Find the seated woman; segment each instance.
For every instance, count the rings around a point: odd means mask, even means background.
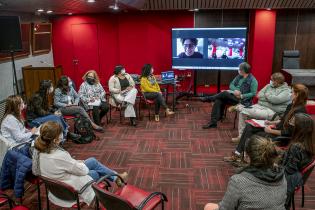
[[[159,85],[156,80],[155,76],[153,74],[154,69],[153,68],[151,64],[145,64],[142,69],[141,79],[140,80],[141,86],[141,90],[143,93],[146,99],[153,100],[155,100],[155,121],[159,122],[159,114],[160,106],[163,106],[165,109],[166,115],[172,115],[175,113],[169,109],[162,95]]]
[[[54,98],[54,105],[61,111],[62,115],[78,115],[81,117],[89,119],[92,125],[93,129],[100,132],[104,132],[103,128],[95,124],[90,118],[87,112],[82,107],[78,105],[79,101],[80,100],[78,95],[75,90],[71,87],[69,86],[68,79],[66,76],[62,76],[58,82],[57,87],[55,91]]]
[[[266,125],[265,128],[255,127],[249,124],[246,125],[236,149],[232,154],[232,156],[226,157],[225,156],[224,161],[228,162],[232,162],[236,166],[242,166],[244,163],[241,153],[245,152],[244,151],[246,142],[251,136],[255,134],[268,137],[270,138],[274,138],[278,136],[282,136],[291,137],[293,130],[293,126],[289,124],[292,117],[297,113],[306,113],[305,105],[307,101],[308,95],[308,91],[307,87],[302,84],[294,84],[292,87],[292,103],[288,105],[281,120],[273,121],[266,121]]]
[[[302,113],[298,113],[294,115],[293,121],[291,120],[294,125],[293,134],[290,143],[289,148],[285,154],[282,161],[282,165],[284,166],[287,183],[287,195],[286,208],[290,210],[291,197],[296,187],[301,186],[303,183],[302,176],[300,172],[301,170],[312,162],[314,158],[315,152],[315,130],[314,128],[315,124],[313,119],[309,115]]]
[[[40,83],[39,91],[32,96],[27,107],[27,111],[26,114],[28,123],[33,127],[37,127],[45,122],[50,121],[54,121],[58,123],[62,126],[63,130],[63,134],[65,138],[64,140],[66,140],[66,136],[73,140],[79,139],[81,137],[80,135],[69,132],[68,131],[68,127],[69,127],[63,118],[60,112],[56,110],[53,114],[49,109],[48,104],[48,98],[49,94],[52,94],[54,90],[53,86],[50,80],[42,80]]]
[[[126,107],[124,114],[125,117],[129,117],[132,126],[136,126],[136,115],[134,107],[137,93],[138,92],[136,88],[135,87],[135,83],[131,76],[127,73],[124,67],[120,65],[117,65],[114,70],[114,74],[109,80],[108,84],[110,93],[111,93],[113,101],[109,102],[114,106],[119,106],[119,104],[123,104],[121,105]]]
[[[14,146],[20,143],[26,142],[31,140],[33,136],[37,131],[37,128],[35,127],[30,130],[26,129],[22,118],[22,111],[24,110],[25,106],[23,101],[21,97],[16,95],[12,95],[14,96],[9,96],[6,100],[5,110],[4,117],[1,123],[1,132],[2,136],[6,138],[8,141],[12,142],[12,146]]]
[[[246,148],[246,151],[250,160],[249,166],[244,168],[238,173],[231,177],[224,196],[222,200],[219,204],[208,203],[203,210],[228,210],[237,209],[241,210],[250,209],[264,209],[285,210],[284,206],[286,198],[287,185],[284,173],[283,168],[277,167],[275,163],[277,159],[278,154],[274,145],[270,140],[263,137],[254,135],[250,139]]]
[[[101,125],[102,118],[105,116],[109,109],[109,105],[107,104],[105,96],[107,96],[106,95],[105,91],[100,83],[99,78],[95,70],[91,70],[87,72],[86,72],[82,79],[85,81],[81,84],[78,94],[79,93],[80,98],[86,111],[91,110],[92,110],[94,123],[95,122],[97,125]]]
[[[94,158],[89,158],[86,160],[74,160],[69,153],[58,146],[63,137],[62,136],[62,128],[57,122],[50,121],[43,124],[40,129],[40,135],[36,140],[32,160],[32,170],[34,175],[38,175],[62,182],[63,182],[73,187],[74,189],[79,190],[90,181],[93,180],[97,181],[101,177],[107,175],[114,175],[118,173],[103,165]],[[89,186],[83,193],[79,195],[80,199],[89,205],[91,204],[95,196],[93,189]],[[51,194],[47,195],[52,202],[64,207],[71,207],[76,201],[72,202],[59,199]],[[109,180],[115,181],[118,186],[122,186],[121,180],[115,176],[111,176]],[[124,179],[127,179],[127,172],[119,175]]]

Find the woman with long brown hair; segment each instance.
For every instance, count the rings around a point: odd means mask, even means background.
[[[63,139],[61,126],[57,122],[50,121],[43,124],[40,129],[40,135],[36,140],[32,159],[33,163],[32,168],[33,174],[38,175],[66,183],[75,189],[79,190],[91,180],[97,180],[101,177],[106,175],[114,175],[118,173],[103,165],[94,158],[89,158],[85,160],[76,160],[72,158],[70,154],[59,146],[60,141]],[[91,204],[95,196],[95,195],[91,187],[89,187],[79,196],[86,204]],[[65,207],[70,207],[77,201],[68,201],[59,199],[50,194],[49,199],[60,206]],[[118,186],[122,185],[120,179],[115,176],[111,176],[109,180],[115,181]],[[126,180],[127,177],[127,171],[119,175]]]
[[[303,183],[302,176],[300,172],[306,166],[311,163],[314,158],[315,152],[315,124],[313,119],[309,115],[302,113],[298,113],[293,116],[289,123],[294,126],[293,130],[293,134],[290,142],[288,151],[285,154],[282,163],[285,169],[285,173],[287,181],[287,197],[286,208],[289,209],[291,197],[296,187],[301,186]]]
[[[12,95],[7,98],[6,101],[4,117],[1,123],[1,133],[3,137],[12,142],[12,145],[29,141],[34,134],[36,133],[37,129],[38,128],[34,128],[30,130],[29,130],[25,128],[22,116],[22,111],[24,110],[25,106],[25,105],[21,97],[17,95]]]
[[[231,177],[224,196],[222,200],[219,204],[208,203],[203,210],[227,210],[236,209],[240,210],[251,209],[266,209],[285,210],[284,206],[286,198],[287,186],[283,168],[276,165],[278,154],[274,144],[271,140],[260,136],[254,135],[249,140],[246,147],[246,152],[248,155],[250,160],[249,165],[236,174]]]
[[[305,105],[307,101],[308,95],[308,89],[305,85],[301,84],[294,84],[292,87],[292,103],[288,105],[281,120],[271,121],[266,121],[266,128],[256,127],[250,124],[247,124],[242,135],[239,143],[236,149],[232,154],[232,156],[226,157],[225,156],[224,161],[228,162],[232,162],[236,166],[244,164],[242,158],[241,160],[242,155],[241,155],[244,151],[246,141],[254,134],[274,138],[278,136],[292,137],[293,127],[289,122],[296,113],[306,113]]]

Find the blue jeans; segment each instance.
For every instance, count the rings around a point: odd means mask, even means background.
[[[31,126],[37,127],[44,123],[49,121],[53,121],[58,123],[62,126],[63,130],[63,135],[65,140],[68,132],[68,125],[65,121],[62,116],[54,115],[55,114],[51,114],[43,117],[40,117],[35,119],[31,122]]]
[[[97,160],[93,157],[86,159],[84,162],[87,167],[88,167],[89,171],[88,175],[90,176],[96,181],[102,177],[106,175],[116,174],[118,173],[108,168],[102,164]],[[115,181],[117,177],[115,176],[111,176],[110,178],[109,176],[109,180],[113,182],[114,181]]]

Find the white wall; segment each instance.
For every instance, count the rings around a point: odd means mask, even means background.
[[[22,79],[22,67],[24,66],[31,65],[35,67],[49,66],[53,66],[53,55],[51,50],[49,54],[46,54],[34,56],[30,55],[27,57],[20,59],[16,59],[15,62],[17,77],[18,81]],[[0,101],[1,101],[5,99],[9,96],[13,94],[15,94],[15,88],[13,88],[13,70],[12,63],[11,61],[3,63],[0,63],[0,84],[1,88],[0,95]],[[21,91],[21,89],[19,86],[19,90]]]
[[[0,88],[1,86],[0,95],[0,101],[4,100],[9,96],[15,93],[15,88],[13,88],[13,71],[12,64],[11,60],[4,62],[0,62]],[[53,55],[51,50],[50,53],[41,55],[34,56],[30,55],[27,57],[19,58],[15,59],[15,61],[18,83],[22,78],[22,70],[21,70],[23,66],[31,65],[35,67],[48,66],[53,65]],[[19,13],[3,11],[0,11],[0,15],[19,16],[21,23],[28,23],[35,22],[33,23],[44,22],[49,22],[48,16],[41,16],[30,13]],[[21,90],[20,86],[19,88],[20,92]]]

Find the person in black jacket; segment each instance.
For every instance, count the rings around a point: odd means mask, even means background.
[[[233,165],[239,166],[245,163],[241,160],[242,155],[240,154],[244,152],[246,142],[251,136],[255,134],[271,138],[274,138],[278,136],[292,137],[293,127],[289,122],[296,113],[306,113],[305,105],[307,101],[308,95],[308,89],[305,85],[301,84],[294,84],[292,87],[292,103],[288,105],[281,120],[271,121],[265,121],[266,125],[265,128],[257,127],[247,124],[240,139],[240,141],[236,149],[232,154],[232,156],[224,157],[224,161],[233,163]]]
[[[303,182],[301,171],[304,168],[312,162],[315,154],[315,135],[314,122],[312,118],[308,115],[304,113],[296,113],[292,119],[289,123],[293,124],[293,134],[287,151],[284,155],[282,163],[284,167],[287,181],[287,193],[286,208],[290,210],[291,198],[293,193],[296,187],[301,186]]]
[[[50,80],[43,80],[40,82],[40,86],[39,91],[34,94],[33,95],[30,100],[28,105],[26,114],[28,123],[31,127],[37,127],[44,123],[45,122],[50,121],[54,121],[60,124],[63,128],[63,133],[64,137],[67,137],[73,140],[79,139],[81,136],[77,134],[69,132],[68,131],[68,127],[69,127],[63,118],[60,112],[61,111],[55,111],[48,106],[48,95],[53,93],[54,89],[52,84]]]

